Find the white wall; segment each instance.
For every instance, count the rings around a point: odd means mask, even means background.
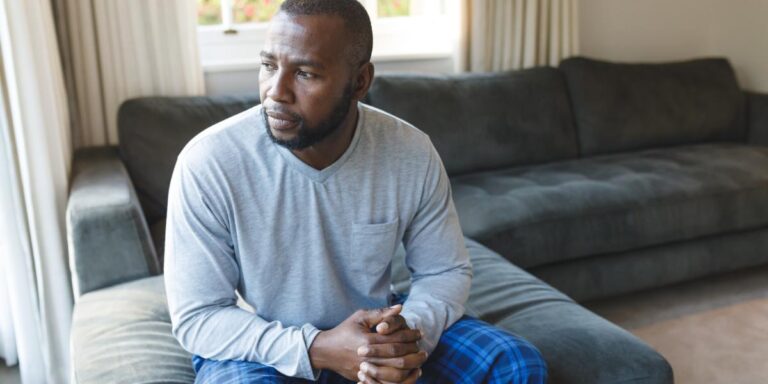
[[[580,0],[579,9],[580,24],[579,33],[581,55],[616,61],[656,61],[679,60],[707,56],[727,56],[735,67],[741,86],[746,89],[768,92],[768,0]]]

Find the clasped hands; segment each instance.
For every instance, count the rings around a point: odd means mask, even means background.
[[[421,367],[427,358],[427,353],[419,349],[417,341],[421,339],[421,331],[409,329],[404,319],[400,314],[401,304],[389,308],[370,310],[358,310],[335,328],[322,332],[316,337],[309,350],[310,359],[314,369],[328,369],[338,373],[349,380],[356,380],[360,383],[368,384],[415,383],[421,373]]]

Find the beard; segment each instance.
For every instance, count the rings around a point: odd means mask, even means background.
[[[289,114],[298,121],[298,127],[296,136],[290,139],[281,139],[276,137],[271,130],[265,108],[261,110],[266,130],[272,142],[292,150],[300,150],[311,146],[323,140],[338,129],[348,113],[352,99],[353,88],[351,81],[345,88],[343,93],[337,104],[334,107],[328,117],[314,126],[308,126],[301,117],[292,113]]]

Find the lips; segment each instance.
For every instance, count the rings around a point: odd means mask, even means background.
[[[267,117],[270,127],[275,130],[281,130],[279,131],[289,130],[297,126],[298,120],[291,116],[291,115],[275,111],[266,111]]]

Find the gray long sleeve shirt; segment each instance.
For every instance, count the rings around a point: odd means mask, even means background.
[[[186,350],[206,358],[254,361],[271,366],[286,375],[316,380],[307,351],[319,331],[333,328],[358,309],[381,308],[389,304],[391,261],[401,241],[406,250],[406,263],[412,275],[411,291],[402,312],[409,326],[423,331],[422,349],[432,352],[442,332],[463,314],[471,279],[471,268],[452,200],[449,181],[440,160],[428,137],[407,122],[360,103],[358,123],[350,146],[335,163],[317,171],[268,138],[260,105],[211,127],[191,140],[178,157],[169,191],[166,234],[165,281],[174,334]],[[254,314],[237,306],[236,292],[255,310]]]

